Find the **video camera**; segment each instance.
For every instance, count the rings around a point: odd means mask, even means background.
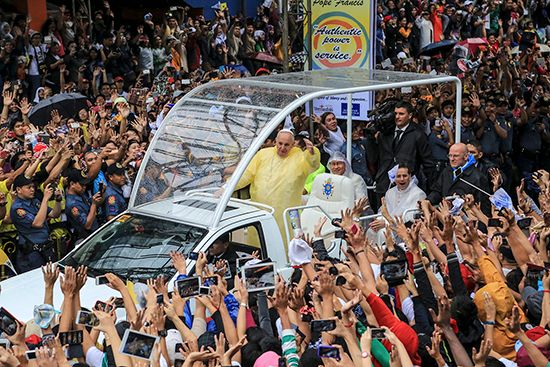
[[[367,112],[367,116],[370,122],[364,130],[365,135],[369,134],[373,134],[379,132],[386,133],[392,131],[395,127],[395,111],[394,113],[395,106],[398,102],[398,100],[392,98],[385,101],[377,107]]]

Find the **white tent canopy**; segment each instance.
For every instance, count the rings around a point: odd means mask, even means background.
[[[210,223],[200,223],[200,225],[213,228],[217,227],[235,186],[253,157],[268,137],[286,117],[297,108],[319,97],[347,94],[350,104],[353,93],[450,82],[456,84],[456,135],[460,138],[460,126],[461,84],[458,78],[449,76],[357,69],[333,69],[327,70],[272,75],[263,77],[228,79],[207,83],[194,89],[186,95],[172,108],[154,137],[139,170],[130,200],[130,209],[137,212],[148,203],[157,199],[163,192],[177,200],[198,191],[214,192],[224,186],[225,190],[216,200],[216,204],[209,204],[212,215]],[[224,170],[231,167],[235,171],[228,180],[224,181]],[[348,123],[348,136],[351,136],[351,123]],[[348,138],[348,152],[351,151],[351,142]]]

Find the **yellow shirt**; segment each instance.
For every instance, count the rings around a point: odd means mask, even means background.
[[[253,158],[237,185],[236,191],[250,184],[251,200],[271,206],[275,211],[274,215],[284,239],[285,234],[283,216],[283,212],[286,208],[301,205],[301,198],[306,178],[320,166],[320,151],[315,147],[312,155],[308,150],[303,151],[296,146],[291,149],[287,157],[282,158],[277,153],[276,146],[260,150]]]
[[[6,185],[7,179],[6,180],[0,181],[0,192],[4,194],[6,196],[7,202],[6,209],[6,213],[9,213],[13,200],[9,190]],[[0,232],[5,232],[16,231],[15,225],[11,224],[4,224],[3,221],[4,218],[0,218]]]
[[[491,296],[496,306],[496,312],[494,332],[494,340],[493,349],[502,356],[511,360],[515,360],[516,354],[514,347],[516,340],[515,335],[508,330],[505,321],[506,317],[511,314],[512,308],[516,303],[514,298],[505,282],[501,273],[492,261],[487,255],[479,258],[477,263],[487,285],[477,291],[474,297],[474,301],[476,305],[480,319],[486,321],[486,316],[484,304],[484,292],[488,292]],[[520,307],[520,321],[525,323],[525,316]]]

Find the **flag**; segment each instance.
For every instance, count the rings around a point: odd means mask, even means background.
[[[396,181],[395,180],[399,166],[400,165],[395,165],[393,168],[388,171],[388,176],[391,184],[392,184]]]

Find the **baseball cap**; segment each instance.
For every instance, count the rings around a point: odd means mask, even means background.
[[[28,185],[33,184],[33,181],[25,176],[24,174],[20,174],[20,175],[16,177],[13,183],[13,188],[16,188]]]
[[[85,172],[84,172],[80,170],[74,169],[69,172],[68,177],[68,182],[77,182],[83,185],[86,185],[90,183],[90,181]]]
[[[542,308],[543,292],[538,291],[534,288],[530,286],[525,286],[521,294],[524,301],[528,309],[530,314],[536,319],[540,319],[542,315]]]
[[[118,76],[114,78],[114,80],[115,82],[120,81],[124,81],[124,78],[122,76]]]
[[[301,138],[310,139],[310,135],[309,132],[304,130],[305,131],[300,131],[296,136],[297,138]]]
[[[127,100],[123,97],[118,97],[114,100],[113,105],[115,105],[119,103],[127,103]],[[115,79],[116,81],[116,78]]]
[[[34,321],[40,328],[45,329],[49,327],[54,318],[56,314],[61,313],[56,310],[52,305],[46,304],[42,304],[34,306]]]
[[[115,163],[110,165],[109,165],[107,169],[107,175],[124,175],[125,170],[124,170],[123,166],[119,163]]]

